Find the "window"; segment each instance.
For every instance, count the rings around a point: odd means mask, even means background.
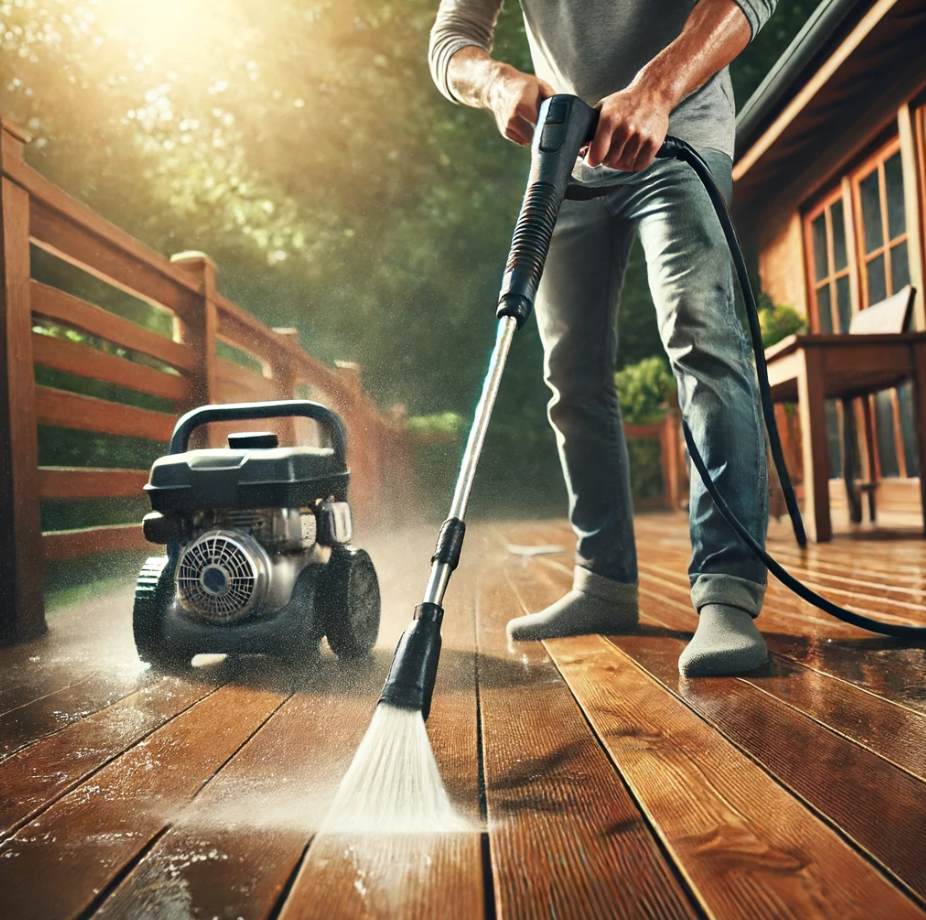
[[[881,146],[804,215],[804,234],[811,329],[817,333],[847,333],[853,312],[877,304],[910,282],[902,158],[898,136]],[[915,448],[911,386],[908,382],[898,389],[882,392],[872,398],[878,470],[883,478],[916,476],[920,472]],[[831,403],[827,405],[827,426],[830,450],[830,477],[841,476],[841,408]],[[918,112],[918,130],[926,148],[926,106]]]
[[[847,332],[852,314],[848,250],[844,204],[841,190],[837,189],[807,215],[805,226],[809,267],[812,329],[819,333]]]
[[[878,303],[910,282],[908,255],[903,175],[899,140],[895,139],[883,148],[862,166],[852,178],[852,183],[857,229],[862,306],[866,307]]]

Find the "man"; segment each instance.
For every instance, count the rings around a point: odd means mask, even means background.
[[[545,378],[553,394],[549,407],[569,495],[570,518],[577,537],[574,589],[546,610],[510,621],[507,634],[514,640],[628,631],[638,624],[637,571],[627,453],[614,381],[617,352],[616,309],[633,234],[641,238],[661,336],[677,381],[681,409],[717,485],[740,520],[761,540],[767,527],[767,469],[749,348],[736,315],[734,279],[726,244],[710,200],[690,166],[676,160],[653,160],[668,132],[699,150],[729,200],[734,136],[734,105],[728,67],[773,12],[774,0],[521,0],[536,77],[490,57],[492,35],[502,0],[443,0],[431,36],[430,61],[435,83],[450,100],[490,110],[503,136],[521,145],[530,143],[541,101],[555,92],[572,93],[602,108],[597,134],[573,175],[585,184],[618,184],[617,190],[587,202],[563,203],[535,307],[545,354]],[[678,661],[682,676],[743,673],[766,661],[768,648],[754,623],[765,593],[766,569],[726,524],[695,475],[692,482],[690,508],[692,602],[699,614],[698,630]]]

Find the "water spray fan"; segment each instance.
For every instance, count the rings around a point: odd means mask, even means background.
[[[573,95],[554,95],[543,102],[533,140],[531,170],[511,246],[497,306],[498,329],[495,344],[459,472],[449,516],[441,528],[423,601],[416,607],[414,620],[400,639],[380,701],[387,706],[429,714],[441,647],[442,602],[451,576],[459,562],[465,531],[464,517],[480,455],[514,333],[523,326],[531,313],[559,210],[564,199],[587,200],[613,191],[614,186],[585,187],[570,181],[579,150],[593,139],[600,112]],[[757,309],[744,259],[723,196],[702,158],[685,142],[668,135],[656,157],[681,159],[695,171],[710,197],[727,242],[744,297],[758,376],[760,399],[772,455],[798,544],[806,546],[806,535],[780,443],[768,379]],[[922,640],[926,628],[881,622],[843,608],[812,591],[787,572],[735,516],[713,482],[686,422],[682,422],[683,432],[692,461],[720,513],[742,540],[787,587],[809,602],[842,621],[883,635]]]

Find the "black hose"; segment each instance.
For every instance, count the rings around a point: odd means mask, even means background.
[[[806,546],[806,537],[800,513],[782,452],[775,419],[757,307],[742,252],[724,198],[707,165],[693,149],[683,141],[669,136],[660,152],[661,157],[673,157],[688,163],[697,174],[713,203],[734,263],[744,297],[756,362],[761,402],[773,458],[781,482],[796,538],[801,547]],[[783,584],[804,600],[843,622],[880,634],[896,638],[922,640],[926,635],[926,627],[885,623],[841,607],[813,591],[792,575],[770,555],[734,514],[715,485],[686,422],[682,420],[682,427],[689,455],[706,489],[723,517],[749,548]]]
[[[880,634],[898,638],[922,640],[926,635],[926,627],[885,623],[841,607],[813,591],[792,575],[768,553],[738,519],[723,498],[713,481],[699,452],[687,424],[682,420],[682,429],[691,459],[712,499],[724,518],[751,550],[784,585],[804,600],[843,622]]]
[[[782,489],[797,543],[803,548],[808,541],[796,497],[784,457],[774,413],[758,310],[745,262],[726,202],[708,166],[695,150],[685,142],[670,136],[658,154],[664,158],[673,157],[689,164],[698,176],[710,197],[728,245],[745,302],[759,385],[760,399],[773,460]]]

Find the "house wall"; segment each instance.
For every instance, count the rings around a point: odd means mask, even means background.
[[[816,147],[811,158],[805,155],[788,163],[786,171],[777,173],[762,185],[761,191],[746,198],[734,190],[734,214],[741,237],[750,247],[758,261],[762,290],[776,302],[789,304],[806,315],[808,310],[806,287],[802,216],[806,208],[831,188],[880,137],[899,133],[908,102],[915,98],[922,104],[921,94],[926,82],[926,58],[912,61],[899,75],[884,83],[882,91],[868,98],[851,123],[835,122],[826,133],[827,142]],[[922,217],[920,212],[918,225],[911,241],[920,257],[911,259],[911,281],[917,289],[914,317],[916,329],[926,329],[926,308],[924,299]],[[908,150],[904,163],[909,208],[923,202],[923,169],[916,167]],[[907,143],[924,143],[922,136],[915,140],[911,135]],[[915,125],[906,130],[914,135]]]
[[[926,57],[907,61],[901,72],[877,84],[877,91],[868,90],[852,120],[838,119],[827,125],[818,121],[804,130],[818,139],[813,147],[804,146],[764,175],[760,183],[752,175],[749,187],[734,195],[735,219],[757,262],[761,288],[774,302],[791,305],[810,320],[811,308],[805,217],[841,189],[850,244],[851,301],[853,312],[865,306],[859,290],[860,270],[850,243],[855,235],[850,175],[890,138],[899,138],[903,169],[910,281],[917,290],[914,309],[914,328],[926,331],[926,232]],[[911,426],[912,418],[901,419],[899,391],[890,392],[899,473],[882,471],[880,439],[872,445],[871,464],[864,437],[859,445],[864,462],[862,480],[875,486],[874,496],[879,518],[895,523],[921,520],[919,482],[903,459],[904,431]],[[837,519],[845,515],[845,483],[835,479],[831,483],[831,511]],[[831,443],[842,440],[845,421],[840,405],[828,420]],[[876,418],[892,411],[872,398],[868,402]],[[798,481],[802,479],[801,463],[795,457],[788,462]],[[763,171],[761,160],[755,166]]]
[[[760,238],[759,273],[762,290],[777,304],[787,304],[807,316],[806,289],[803,268],[804,262],[802,220],[797,212],[777,215],[763,227]]]

